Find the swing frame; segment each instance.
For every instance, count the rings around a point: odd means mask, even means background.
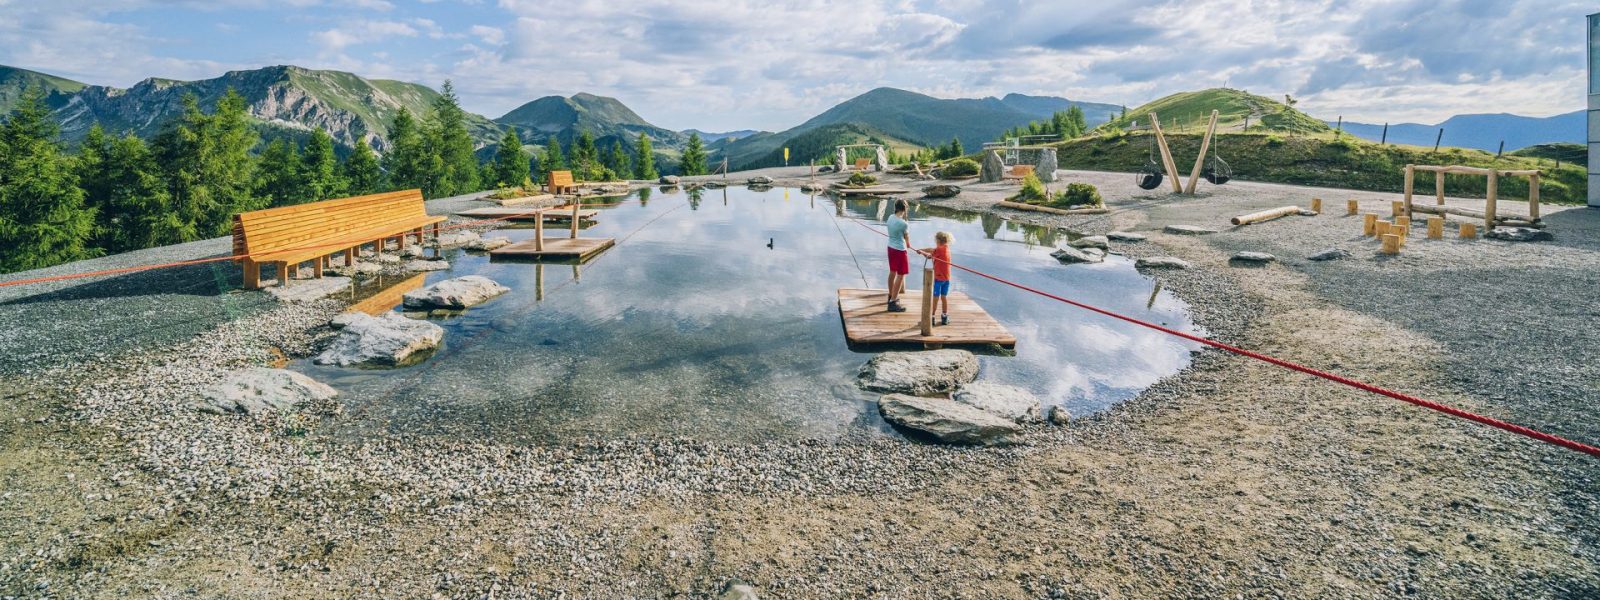
[[[1174,160],[1160,123],[1158,114],[1154,112],[1149,113],[1152,131],[1161,155],[1167,178],[1171,180],[1173,193],[1194,195],[1198,180],[1201,175],[1205,159],[1215,133],[1216,127],[1219,117],[1219,110],[1212,110],[1206,132],[1203,138],[1200,150],[1186,184],[1180,182]]]

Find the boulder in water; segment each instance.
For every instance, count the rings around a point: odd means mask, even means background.
[[[951,198],[960,194],[962,190],[959,186],[946,184],[938,184],[924,187],[922,189],[924,196],[931,198]]]
[[[489,238],[482,238],[469,242],[464,246],[466,250],[479,251],[491,251],[510,244],[511,242],[509,238],[504,236],[497,236]]]
[[[1019,429],[1015,422],[949,399],[912,396],[903,394],[888,394],[879,399],[880,412],[887,421],[895,425],[921,434],[936,441],[947,444],[996,446],[1012,444]]]
[[[1104,250],[1109,249],[1109,240],[1107,236],[1092,235],[1090,236],[1085,236],[1069,241],[1068,245],[1075,248],[1095,248]]]
[[[964,385],[951,396],[953,400],[1018,423],[1041,421],[1040,401],[1032,392],[1016,386],[987,382],[973,382]]]
[[[1105,252],[1095,248],[1082,248],[1067,247],[1058,249],[1050,255],[1063,264],[1091,264],[1103,262]]]
[[[470,275],[438,282],[426,288],[409,292],[403,295],[403,305],[409,309],[463,309],[483,303],[510,290],[506,287],[486,277],[475,275]]]
[[[677,185],[680,180],[678,176],[672,175],[664,175],[659,178],[659,183],[663,185]]]
[[[436,260],[413,260],[405,264],[406,271],[421,272],[425,272],[447,270],[450,268],[449,262],[442,259]]]
[[[752,186],[769,186],[774,183],[774,179],[767,176],[755,176],[747,179],[746,184]]]
[[[406,366],[426,357],[426,352],[436,348],[443,338],[444,330],[437,325],[424,321],[413,320],[394,313],[388,313],[380,318],[353,312],[351,317],[342,318],[343,327],[328,348],[314,359],[315,364],[343,366],[384,367]]]
[[[881,392],[918,394],[947,393],[976,378],[979,366],[976,356],[965,350],[944,349],[918,352],[887,352],[874,357],[861,368],[857,383],[864,389]]]
[[[224,380],[202,391],[195,404],[199,411],[217,414],[235,413],[256,416],[273,411],[291,410],[309,402],[331,400],[338,395],[336,390],[299,373],[282,369],[256,367],[230,373]]]

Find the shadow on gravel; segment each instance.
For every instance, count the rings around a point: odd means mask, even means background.
[[[219,296],[242,285],[242,273],[238,266],[227,263],[209,263],[173,267],[106,277],[75,284],[67,282],[68,287],[26,296],[0,301],[0,306],[9,306],[62,301],[119,298],[154,295]]]

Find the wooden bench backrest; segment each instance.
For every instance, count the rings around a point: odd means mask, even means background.
[[[553,192],[563,188],[574,186],[572,172],[568,170],[560,170],[558,171],[551,171],[549,177],[549,189]]]
[[[1023,177],[1034,172],[1035,168],[1033,165],[1016,165],[1012,167],[1012,175],[1019,177]]]
[[[855,162],[855,168],[858,170],[865,170],[869,168],[871,164],[871,160],[866,158],[858,158]]]
[[[427,217],[420,189],[405,190],[266,209],[238,214],[234,217],[233,248],[235,255],[249,254],[314,246],[317,241],[355,232],[380,228],[386,224],[398,224]]]

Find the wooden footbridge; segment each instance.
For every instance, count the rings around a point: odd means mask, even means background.
[[[934,325],[930,285],[923,290],[903,292],[900,296],[901,302],[912,307],[921,306],[921,311],[887,312],[887,290],[879,289],[845,288],[838,290],[838,302],[847,341],[857,345],[884,344],[920,344],[927,348],[950,346],[997,345],[1007,349],[1016,347],[1016,338],[964,292],[952,292],[949,298],[950,325]]]

